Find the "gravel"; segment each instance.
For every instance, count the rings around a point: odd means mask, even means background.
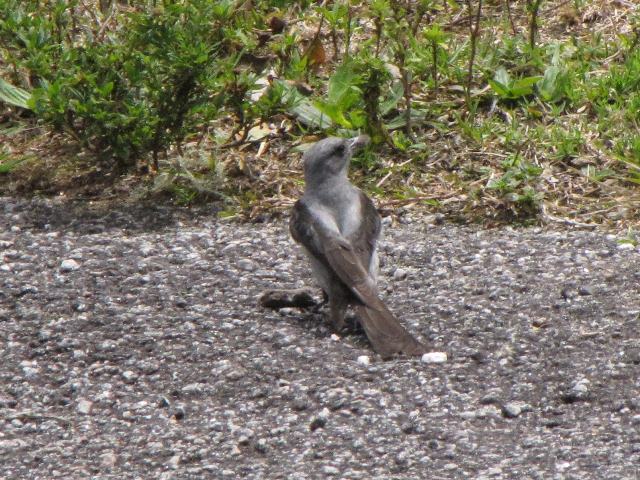
[[[215,221],[213,215],[165,207],[140,207],[106,211],[50,200],[20,200],[0,197],[0,478],[43,479],[347,478],[514,479],[638,479],[640,473],[640,249],[603,233],[577,230],[519,229],[484,230],[433,222],[405,214],[400,223],[386,219],[386,239],[381,246],[381,290],[391,309],[444,363],[425,363],[419,358],[381,362],[357,328],[335,335],[323,320],[323,311],[289,308],[273,311],[258,306],[258,297],[267,289],[300,288],[311,283],[308,266],[290,239],[284,221],[244,224]]]

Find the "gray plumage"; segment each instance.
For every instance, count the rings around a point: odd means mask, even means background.
[[[305,192],[302,198],[296,202],[291,212],[290,229],[293,238],[302,245],[311,263],[313,274],[328,298],[331,322],[337,331],[343,328],[347,306],[352,305],[361,324],[375,351],[385,359],[397,353],[419,355],[425,352],[424,346],[405,330],[379,297],[376,286],[378,265],[376,245],[381,233],[380,217],[370,198],[349,182],[347,174],[351,155],[368,143],[370,138],[363,135],[352,139],[328,138],[314,144],[304,155]]]

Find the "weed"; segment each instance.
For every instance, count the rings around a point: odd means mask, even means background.
[[[550,47],[551,59],[549,64],[545,67],[543,76],[537,84],[538,94],[542,101],[556,104],[567,100],[573,103],[577,101],[579,97],[576,93],[577,89],[570,69],[567,64],[568,58],[570,58],[575,49],[562,48],[561,44],[555,44]]]
[[[486,185],[487,190],[496,192],[503,200],[508,208],[519,218],[534,216],[537,214],[543,194],[535,188],[538,178],[542,172],[542,168],[524,160],[519,155],[515,155],[502,162],[504,172],[502,176],[497,179],[491,181]]]
[[[560,127],[552,127],[550,131],[550,137],[552,144],[552,157],[558,160],[567,160],[578,156],[584,144],[584,139],[580,130],[575,127],[564,128]]]
[[[640,244],[640,233],[639,233],[631,228],[628,228],[626,235],[622,238],[618,239],[618,244],[629,244],[636,247]]]
[[[433,83],[433,88],[437,93],[438,87],[438,59],[440,50],[447,39],[447,36],[440,25],[436,23],[425,29],[423,31],[424,38],[430,43],[432,54],[431,76]]]
[[[363,128],[365,123],[364,106],[361,87],[363,80],[356,70],[355,64],[349,63],[339,66],[329,80],[328,84],[326,100],[320,100],[316,102],[317,108],[334,122],[343,127],[352,130]]]
[[[534,90],[534,86],[544,77],[537,76],[525,77],[517,79],[513,79],[508,73],[504,67],[499,67],[497,70],[493,79],[489,79],[488,82],[491,87],[502,100],[515,100],[532,94]]]

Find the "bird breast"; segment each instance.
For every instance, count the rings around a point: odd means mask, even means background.
[[[362,224],[362,207],[359,196],[357,195],[349,201],[343,204],[344,206],[342,211],[338,212],[339,224],[339,228],[343,236],[347,238],[358,232]]]
[[[358,233],[363,221],[362,216],[362,204],[359,190],[350,185],[350,188],[334,191],[333,195],[325,199],[324,206],[328,211],[329,216],[335,220],[336,226],[341,235],[346,238],[350,238]]]
[[[357,233],[362,224],[362,204],[359,190],[348,183],[340,188],[324,189],[314,193],[314,198],[312,210],[317,221],[328,229],[340,233],[343,237],[348,238]]]

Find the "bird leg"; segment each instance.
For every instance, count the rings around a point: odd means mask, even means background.
[[[342,292],[332,292],[329,296],[330,318],[331,323],[335,331],[338,332],[344,329],[345,325],[345,317],[348,304],[347,300]]]

